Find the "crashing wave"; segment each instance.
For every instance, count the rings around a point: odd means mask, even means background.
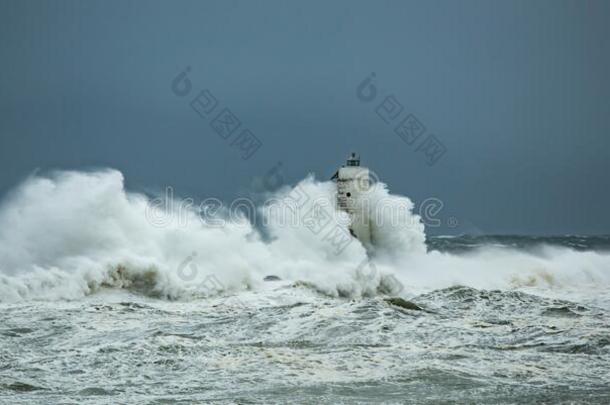
[[[408,198],[391,194],[381,182],[370,191],[370,214],[385,216],[400,211],[401,220],[373,221],[371,231],[381,246],[371,259],[361,243],[355,237],[339,250],[330,232],[348,231],[349,219],[336,206],[336,186],[331,182],[320,182],[309,176],[293,187],[284,187],[273,194],[268,203],[255,208],[262,217],[267,238],[244,215],[210,217],[202,218],[201,210],[188,205],[176,213],[145,195],[125,191],[123,175],[114,169],[91,172],[58,172],[46,177],[31,176],[4,200],[0,210],[0,301],[39,299],[77,299],[105,288],[120,288],[156,297],[172,299],[228,294],[261,287],[265,276],[273,274],[287,283],[301,281],[330,296],[359,297],[377,295],[406,295],[459,284],[480,288],[542,287],[554,289],[579,285],[608,285],[610,259],[607,254],[592,251],[580,252],[564,248],[546,248],[536,252],[486,248],[465,254],[426,252],[424,228],[418,216],[412,213],[412,204]],[[328,222],[326,230],[316,230],[308,216],[322,200]],[[296,194],[307,196],[306,201],[291,205]],[[184,206],[176,199],[175,206]]]

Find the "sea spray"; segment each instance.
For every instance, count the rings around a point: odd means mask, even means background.
[[[478,288],[522,288],[563,289],[578,286],[608,286],[610,257],[602,252],[577,252],[567,248],[547,247],[536,252],[486,247],[464,254],[426,251],[424,228],[409,198],[391,195],[385,185],[378,182],[367,196],[376,248],[372,255],[354,238],[340,245],[331,237],[347,232],[350,219],[334,205],[336,189],[332,182],[320,182],[309,176],[293,187],[284,187],[274,193],[270,203],[257,206],[269,237],[264,239],[246,216],[218,213],[222,218],[221,226],[202,217],[199,207],[174,202],[183,208],[178,213],[154,203],[154,199],[141,194],[125,191],[123,175],[114,169],[91,172],[56,172],[48,176],[33,176],[27,179],[4,200],[0,209],[0,301],[74,299],[108,288],[125,288],[150,296],[173,299],[187,299],[260,288],[266,275],[280,276],[285,286],[298,281],[330,296],[367,296],[392,292],[405,295],[458,285],[466,285]],[[328,221],[323,229],[307,219],[317,204]],[[305,203],[294,205],[294,193],[306,196]],[[187,278],[179,270],[186,266],[192,274]],[[215,284],[214,289],[208,286],[211,276]],[[165,218],[162,224],[149,219]]]

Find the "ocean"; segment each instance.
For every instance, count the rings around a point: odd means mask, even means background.
[[[344,216],[332,208],[334,184],[309,178],[274,192],[275,202],[289,199],[288,210],[276,210],[277,205],[256,207],[263,219],[257,222],[217,207],[209,216],[208,205],[195,207],[176,198],[171,208],[145,195],[125,190],[123,176],[115,170],[91,172],[60,172],[44,177],[30,176],[4,200],[0,209],[0,404],[91,404],[416,403],[610,403],[610,236],[428,236],[408,197],[392,195],[383,184],[371,194],[371,218],[383,206],[372,233],[379,246],[372,252],[356,241],[332,238],[347,225]],[[324,227],[318,219],[292,222],[281,215],[289,213],[306,218],[319,201],[330,201]]]

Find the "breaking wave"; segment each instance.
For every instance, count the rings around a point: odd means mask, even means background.
[[[202,209],[189,205],[177,212],[155,203],[154,199],[141,194],[125,191],[123,175],[114,169],[92,172],[57,172],[48,176],[31,176],[7,196],[0,207],[0,301],[77,299],[105,288],[121,288],[156,297],[181,299],[218,294],[236,294],[243,290],[263,288],[265,276],[274,275],[281,285],[307,285],[326,295],[356,297],[380,294],[411,295],[459,285],[488,289],[536,288],[553,291],[590,286],[607,287],[610,280],[610,256],[605,252],[577,251],[563,247],[543,246],[535,251],[486,247],[458,254],[426,249],[424,226],[417,215],[412,213],[413,205],[408,198],[389,194],[386,185],[379,183],[370,190],[368,210],[374,217],[372,233],[379,246],[369,261],[365,248],[354,238],[347,237],[349,218],[335,208],[335,184],[308,177],[295,186],[282,188],[271,196],[272,203],[255,207],[266,223],[264,233],[244,215],[225,215],[220,209],[212,216],[202,216]],[[321,206],[324,226],[320,225],[315,215]],[[302,220],[287,221],[286,213]],[[161,223],[152,219],[166,219]]]

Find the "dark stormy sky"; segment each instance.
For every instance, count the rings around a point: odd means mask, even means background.
[[[0,192],[4,194],[35,170],[113,168],[123,171],[128,188],[138,191],[158,190],[171,185],[180,196],[232,198],[245,192],[281,160],[284,180],[292,184],[310,172],[327,179],[352,149],[361,153],[363,163],[375,171],[393,192],[407,195],[418,204],[431,196],[443,200],[442,220],[457,219],[459,226],[435,232],[562,234],[608,233],[610,229],[609,200],[610,142],[610,1],[199,1],[0,1]],[[226,140],[210,124],[225,107],[242,123]],[[188,104],[205,88],[219,103],[209,116],[199,116]],[[407,143],[393,131],[411,113],[426,130]],[[172,91],[172,80],[188,66],[191,93],[180,97]],[[247,128],[263,144],[246,160],[239,136]],[[357,86],[374,71],[376,98],[368,102],[357,96]],[[426,151],[434,139],[445,152],[432,166]]]

